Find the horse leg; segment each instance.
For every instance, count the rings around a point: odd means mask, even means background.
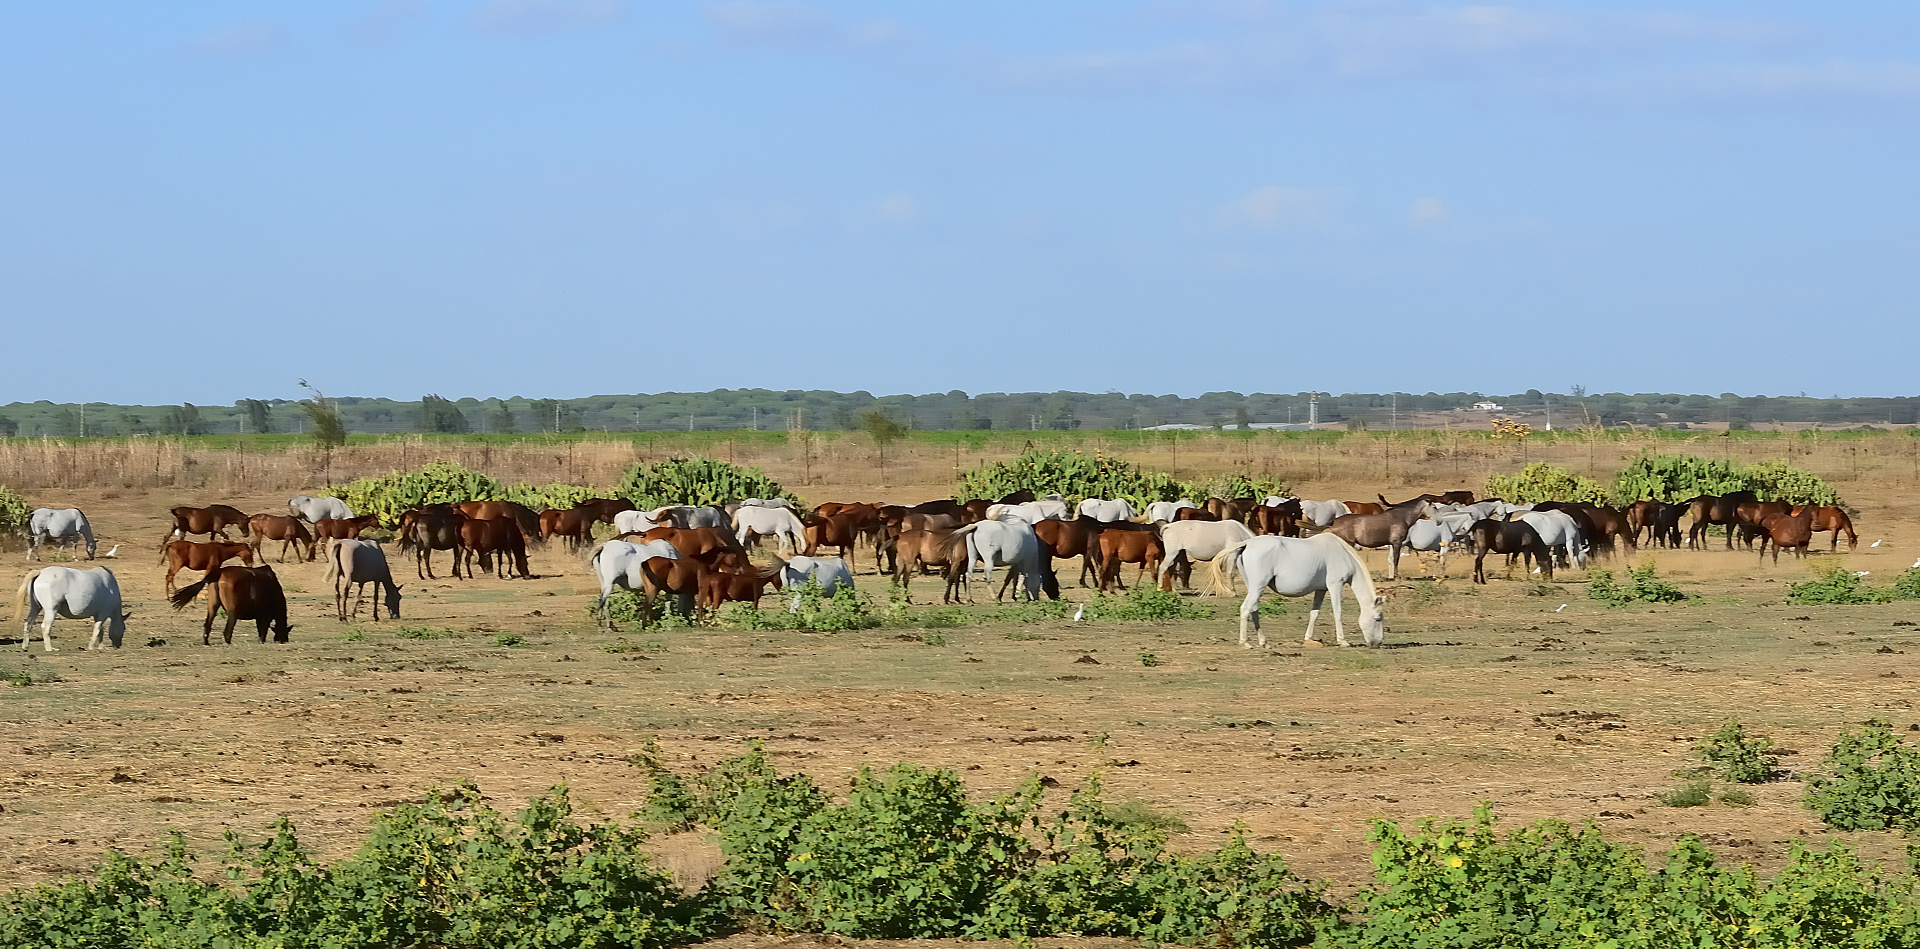
[[[1477,556],[1474,565],[1473,582],[1484,585],[1486,581],[1484,569],[1484,561],[1486,556],[1489,551],[1487,547],[1483,547]]]
[[[226,619],[226,621],[223,631],[223,638],[226,645],[232,645],[233,633],[238,623],[238,617],[229,609]],[[262,632],[262,642],[266,641]]]
[[[43,652],[49,652],[57,651],[51,645],[51,628],[58,612],[50,606],[46,611],[42,622],[43,644]]]
[[[1401,555],[1402,544],[1390,543],[1388,547],[1388,570],[1387,579],[1391,581],[1397,579],[1397,567]],[[1336,594],[1335,600],[1337,612],[1338,598]]]
[[[1009,569],[1005,578],[996,595],[996,603],[1002,602],[1009,588],[1013,586],[1019,574],[1012,565],[1009,565]]]
[[[1259,647],[1266,648],[1266,638],[1260,628],[1259,603],[1263,590],[1263,586],[1248,583],[1248,591],[1240,610],[1239,644],[1244,648],[1253,648],[1248,642],[1249,623],[1259,639]]]
[[[1336,582],[1328,592],[1331,602],[1337,645],[1341,647],[1347,647],[1351,645],[1345,638],[1342,611],[1341,585]],[[1362,604],[1363,610],[1366,604]]]
[[[1313,600],[1309,615],[1309,620],[1305,634],[1303,638],[1303,643],[1315,643],[1314,628],[1324,603],[1326,594],[1324,590],[1316,590],[1313,594]]]

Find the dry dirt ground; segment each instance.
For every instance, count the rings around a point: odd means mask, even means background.
[[[807,771],[832,789],[860,766],[909,762],[956,769],[984,796],[1039,772],[1069,789],[1102,770],[1110,798],[1137,798],[1190,822],[1177,847],[1210,848],[1236,822],[1302,872],[1349,888],[1367,877],[1369,821],[1463,815],[1488,800],[1504,821],[1591,820],[1656,852],[1691,832],[1729,859],[1775,866],[1790,839],[1826,836],[1800,802],[1805,775],[1842,730],[1876,716],[1916,729],[1920,604],[1802,608],[1781,603],[1786,584],[1809,576],[1807,565],[1715,550],[1645,553],[1692,598],[1680,605],[1609,610],[1588,598],[1578,570],[1547,586],[1519,577],[1476,587],[1458,558],[1443,582],[1412,561],[1390,594],[1388,649],[1303,648],[1304,605],[1267,620],[1274,649],[1247,652],[1235,644],[1233,599],[1197,598],[1216,615],[1199,621],[969,625],[941,630],[935,646],[897,628],[848,633],[774,633],[716,629],[599,633],[587,612],[592,585],[581,561],[556,547],[535,553],[536,580],[422,580],[396,555],[406,594],[401,621],[337,623],[319,563],[278,565],[295,601],[292,643],[260,645],[244,623],[233,645],[200,645],[200,606],[179,615],[163,607],[154,551],[171,504],[225,500],[251,511],[281,511],[285,497],[194,498],[126,491],[33,498],[79,505],[92,517],[134,611],[124,650],[87,653],[83,624],[57,623],[52,655],[0,639],[0,673],[22,685],[0,685],[0,714],[12,739],[0,751],[0,862],[10,883],[28,883],[89,868],[108,847],[148,851],[174,826],[211,851],[223,826],[256,836],[282,813],[325,855],[351,851],[378,809],[470,777],[506,810],[562,781],[588,816],[622,818],[639,806],[644,783],[627,758],[656,735],[673,767],[693,771],[763,740],[783,767]],[[1696,739],[1732,715],[1784,745],[1793,777],[1757,788],[1755,806],[1661,807]],[[1843,561],[1885,584],[1920,555],[1920,527],[1889,490],[1857,486],[1863,544]],[[660,840],[664,862],[689,884],[711,872],[717,858],[700,839]],[[1894,859],[1901,846],[1885,835],[1853,835],[1871,857]],[[1307,485],[1310,496],[1371,496],[1365,485]],[[874,497],[870,487],[852,483],[817,497]],[[945,493],[930,485],[891,492],[908,500]],[[402,638],[401,627],[427,629],[444,638]],[[26,554],[3,555],[19,576]]]

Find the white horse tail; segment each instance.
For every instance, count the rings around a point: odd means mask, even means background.
[[[42,569],[36,569],[29,572],[23,580],[16,594],[13,619],[13,623],[22,623],[26,617],[33,583],[42,572]]]
[[[587,560],[590,569],[595,570],[597,576],[598,563],[605,547],[610,541],[599,543],[592,549]]]
[[[1215,589],[1224,589],[1231,593],[1231,585],[1222,579],[1223,563],[1237,570],[1242,550],[1252,538],[1248,538],[1226,546],[1208,562],[1209,572],[1209,583],[1208,592],[1212,593]]]

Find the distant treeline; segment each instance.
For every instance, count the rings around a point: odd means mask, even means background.
[[[415,401],[344,397],[332,399],[351,433],[537,433],[759,429],[853,429],[865,426],[868,414],[878,411],[907,428],[936,430],[1137,429],[1173,423],[1234,429],[1242,425],[1308,422],[1310,393],[1284,394],[1221,392],[1192,397],[1073,392],[897,395],[806,390],[722,389],[709,392],[598,396],[561,400],[523,398],[448,400],[432,394]],[[1738,429],[1776,424],[1875,425],[1920,423],[1920,397],[1841,399],[1722,395],[1545,393],[1532,391],[1496,396],[1477,392],[1319,395],[1318,421],[1356,428],[1431,427],[1446,424],[1482,427],[1498,415],[1550,420],[1557,428],[1591,425],[1651,427],[1728,426]],[[309,425],[301,403],[283,399],[242,399],[230,406],[13,403],[0,408],[0,436],[92,436],[297,433]],[[1499,412],[1472,409],[1482,401],[1500,404]]]

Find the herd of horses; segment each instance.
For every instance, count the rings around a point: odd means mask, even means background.
[[[401,594],[381,544],[361,535],[378,527],[412,555],[420,580],[438,579],[432,557],[448,551],[452,578],[532,578],[528,546],[560,542],[585,557],[601,588],[596,610],[603,624],[614,589],[633,589],[652,607],[665,596],[680,613],[710,612],[729,602],[757,603],[769,593],[814,581],[828,594],[851,586],[864,551],[876,574],[898,582],[910,602],[913,580],[936,575],[944,580],[943,604],[969,600],[976,575],[996,597],[1061,598],[1054,560],[1080,558],[1078,583],[1104,592],[1125,589],[1124,567],[1136,566],[1135,582],[1191,589],[1193,565],[1208,562],[1211,590],[1230,589],[1235,572],[1248,582],[1240,617],[1241,643],[1259,631],[1258,601],[1263,592],[1315,597],[1306,636],[1310,643],[1323,600],[1332,597],[1336,638],[1346,645],[1339,592],[1350,587],[1361,606],[1360,631],[1369,646],[1384,636],[1383,602],[1356,551],[1368,547],[1387,551],[1387,580],[1397,579],[1403,551],[1438,552],[1441,578],[1450,551],[1474,551],[1473,581],[1486,583],[1485,558],[1501,554],[1551,579],[1556,564],[1584,566],[1589,556],[1641,545],[1681,546],[1681,519],[1691,516],[1685,545],[1705,548],[1712,527],[1724,527],[1726,547],[1758,545],[1761,558],[1785,549],[1804,556],[1817,533],[1859,543],[1848,514],[1837,507],[1764,502],[1750,491],[1674,503],[1646,499],[1621,508],[1579,502],[1511,503],[1458,490],[1390,501],[1313,500],[1279,496],[1157,501],[1138,511],[1125,499],[1089,498],[1074,506],[1059,496],[1020,491],[995,500],[940,499],[909,505],[830,501],[803,512],[784,499],[744,499],[729,505],[674,505],[643,511],[624,499],[595,498],[566,509],[536,511],[515,502],[492,500],[426,504],[383,524],[377,515],[357,515],[336,497],[291,497],[286,512],[248,514],[227,504],[176,507],[160,549],[167,595],[176,611],[204,597],[203,643],[222,612],[228,644],[238,621],[255,621],[260,639],[285,642],[290,629],[285,591],[263,554],[266,542],[279,541],[279,562],[324,558],[339,620],[352,620],[374,586],[373,619],[399,617]],[[46,649],[55,616],[95,620],[91,649],[122,639],[126,614],[112,571],[46,566],[27,575],[16,596],[16,622],[40,620]],[[39,509],[30,515],[30,560],[48,543],[96,546],[86,515],[76,509]],[[770,538],[779,549],[771,567],[756,566],[750,552]],[[202,572],[201,580],[176,590],[174,577],[183,569]],[[609,524],[613,538],[594,546],[594,527]],[[1002,584],[992,585],[998,567],[1008,568]]]

